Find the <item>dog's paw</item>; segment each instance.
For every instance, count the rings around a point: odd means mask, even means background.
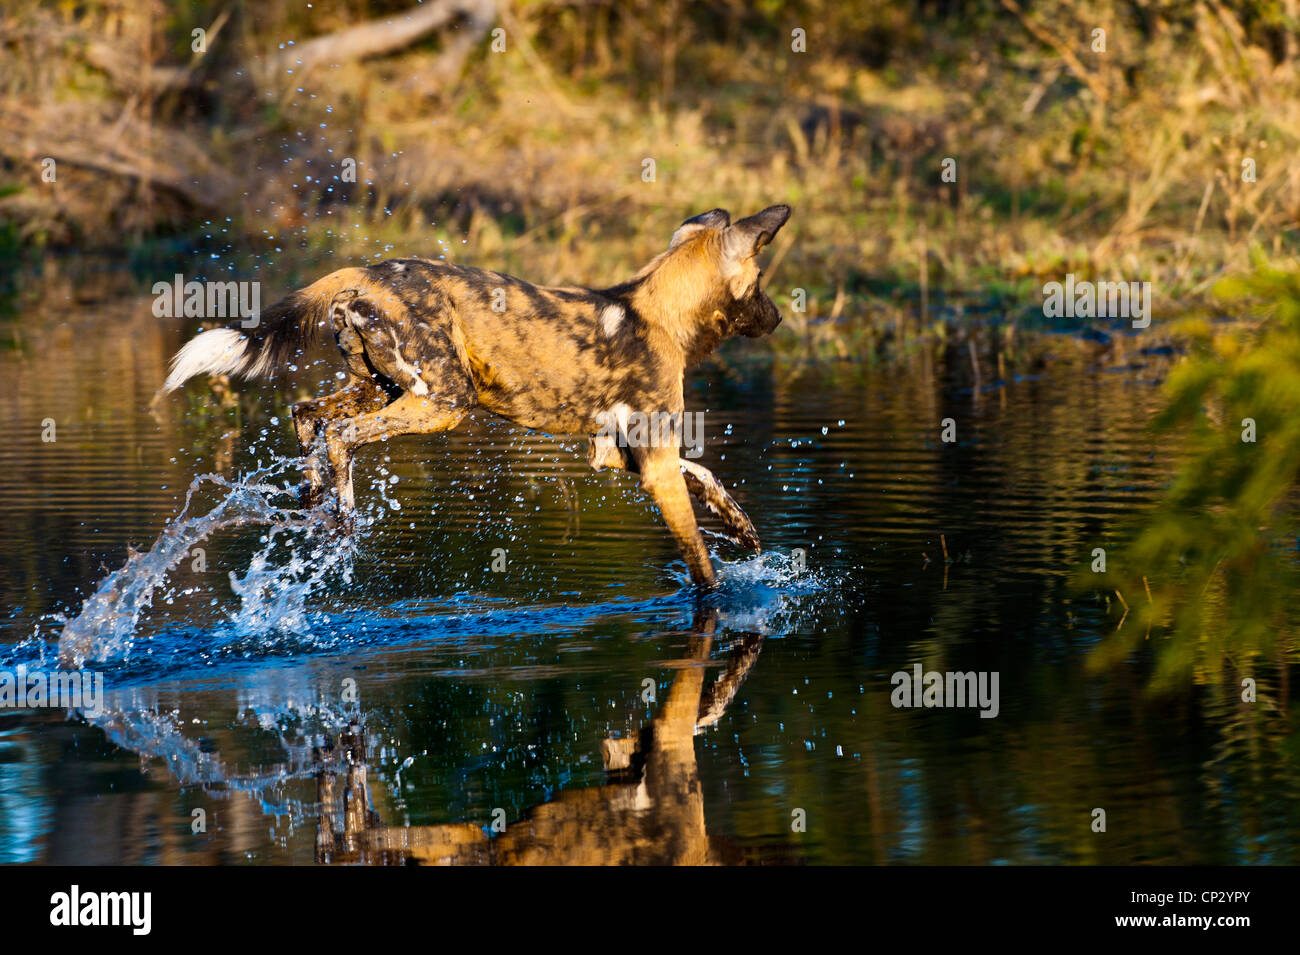
[[[339,510],[332,496],[328,499],[311,510],[312,517],[320,522],[326,530],[345,536],[353,534],[356,528],[355,512],[351,510]]]
[[[301,507],[307,511],[318,507],[324,502],[325,494],[324,484],[305,482],[298,487],[298,498]]]
[[[688,490],[722,520],[725,534],[739,545],[760,553],[761,547],[755,527],[744,511],[714,475],[707,468],[690,461],[682,460],[681,468]]]
[[[761,553],[761,543],[752,524],[748,522],[748,518],[746,517],[747,526],[728,528],[731,532],[730,537],[738,544],[751,550],[757,554]]]
[[[341,514],[333,509],[327,509],[323,512],[325,525],[331,531],[342,536],[350,536],[355,532],[356,526],[355,515],[350,512]]]

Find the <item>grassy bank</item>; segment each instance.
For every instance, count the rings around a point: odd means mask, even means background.
[[[1205,4],[892,2],[865,6],[822,3],[491,3],[380,55],[295,62],[293,49],[366,22],[402,21],[408,2],[123,4],[113,0],[58,7],[22,1],[7,6],[0,38],[8,68],[0,74],[0,228],[11,258],[61,250],[131,251],[147,273],[187,257],[283,288],[325,266],[399,254],[439,255],[557,282],[602,284],[623,276],[661,249],[681,218],[717,205],[745,212],[779,200],[794,204],[797,214],[773,253],[769,284],[798,338],[846,355],[976,312],[1018,319],[1045,282],[1065,275],[1153,282],[1158,319],[1196,303],[1218,276],[1245,266],[1252,251],[1280,261],[1300,242],[1300,97],[1293,3]],[[44,158],[56,160],[57,180],[43,181]],[[192,51],[194,29],[204,29],[205,52]],[[801,29],[807,52],[791,50]],[[805,311],[790,308],[804,289]]]

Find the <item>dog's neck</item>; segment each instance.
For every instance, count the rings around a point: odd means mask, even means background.
[[[725,292],[716,264],[718,252],[705,237],[677,250],[662,254],[637,273],[627,285],[629,303],[655,336],[679,354],[684,368],[697,364],[711,353],[726,335],[726,322],[722,312]]]

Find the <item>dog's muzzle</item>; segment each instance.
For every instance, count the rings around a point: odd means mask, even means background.
[[[759,294],[745,311],[737,325],[737,331],[748,337],[755,338],[769,334],[775,330],[782,320],[782,316],[772,301],[764,294]]]

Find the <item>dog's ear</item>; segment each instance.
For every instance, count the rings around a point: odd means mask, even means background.
[[[685,220],[674,233],[670,242],[670,250],[675,248],[683,242],[704,230],[721,230],[728,227],[730,223],[730,215],[725,209],[714,209]]]
[[[725,253],[730,260],[737,261],[752,257],[770,242],[791,215],[791,206],[780,204],[769,207],[758,213],[740,220],[726,229],[723,234]]]

